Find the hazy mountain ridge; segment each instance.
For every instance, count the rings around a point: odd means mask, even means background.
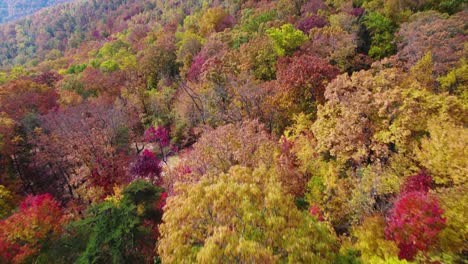
[[[72,0],[36,0],[32,1],[22,0],[0,0],[0,24],[18,19],[27,16],[36,12],[41,9],[59,4],[74,1]]]

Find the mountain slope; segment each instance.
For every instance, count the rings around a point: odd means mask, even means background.
[[[27,17],[0,25],[0,263],[369,263],[463,263],[467,262],[468,161],[466,153],[468,142],[468,12],[466,0],[81,0],[46,8]]]

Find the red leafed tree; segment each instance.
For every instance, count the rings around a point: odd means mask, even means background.
[[[324,220],[323,215],[323,213],[320,207],[316,204],[312,204],[309,208],[309,213],[313,216],[317,218],[317,220],[322,221]]]
[[[0,261],[3,263],[7,262],[22,263],[28,258],[39,252],[44,241],[56,239],[62,230],[62,224],[66,221],[66,217],[60,207],[60,205],[49,193],[35,196],[29,196],[20,204],[18,212],[0,222]]]
[[[69,188],[76,189],[82,186],[97,186],[102,188],[106,194],[111,193],[114,185],[128,182],[127,168],[132,156],[130,147],[135,146],[139,152],[136,135],[142,132],[138,131],[138,119],[133,115],[136,111],[123,107],[117,107],[109,105],[90,103],[51,113],[42,118],[42,128],[36,135],[35,164],[40,167],[44,166],[51,174],[50,180],[52,176],[64,179],[69,179]]]
[[[28,113],[34,111],[40,114],[46,114],[49,110],[58,106],[57,102],[58,96],[55,90],[45,85],[26,80],[18,80],[16,81],[10,82],[0,87],[0,112],[4,112],[12,118],[16,120],[20,120]]]
[[[198,54],[193,60],[191,67],[187,75],[187,78],[192,81],[197,81],[199,80],[199,76],[201,72],[203,64],[207,61],[206,60],[201,54]]]
[[[326,19],[320,16],[316,15],[311,15],[313,16],[308,16],[303,18],[297,22],[296,27],[305,33],[308,34],[312,28],[321,28],[327,25],[327,23]]]
[[[221,57],[227,52],[228,48],[226,44],[216,39],[209,39],[198,54],[195,57],[192,62],[192,64],[188,74],[187,78],[192,81],[199,81],[202,73],[203,75],[203,70],[207,70],[206,67],[204,69],[203,66],[209,59],[217,57]]]
[[[423,172],[421,172],[408,178],[406,180],[401,189],[400,193],[404,194],[405,193],[416,192],[414,191],[427,193],[429,190],[431,186],[432,182],[432,177]]]
[[[328,8],[324,1],[320,0],[310,0],[301,7],[301,11],[303,14],[307,14],[307,13],[311,14],[315,14],[320,10],[327,10]]]
[[[285,137],[280,138],[280,151],[278,156],[277,161],[278,172],[285,191],[297,197],[303,197],[309,179],[309,175],[302,173],[298,170],[299,161],[294,151],[294,140],[289,140]]]
[[[289,110],[293,112],[299,111],[306,112],[311,112],[315,107],[316,103],[324,103],[324,93],[326,85],[339,74],[339,69],[329,64],[327,60],[306,54],[290,57],[284,57],[278,62],[277,77],[277,86],[281,91],[280,98],[281,96],[280,104],[285,106]]]
[[[47,85],[49,87],[54,87],[54,86],[57,82],[63,78],[61,75],[55,72],[49,72],[51,71],[42,73],[34,78],[33,77],[33,81],[39,84]]]
[[[440,207],[437,198],[424,192],[418,191],[404,194],[396,203],[388,221],[388,225],[385,231],[387,239],[393,240],[397,243],[400,250],[399,255],[401,259],[413,260],[418,251],[427,251],[431,245],[436,242],[438,233],[445,227],[445,218],[442,217],[443,211]]]
[[[152,151],[145,149],[141,155],[137,158],[136,162],[132,165],[131,170],[132,175],[143,178],[148,178],[151,182],[156,183],[160,183],[160,178],[162,170],[161,163],[160,161]]]
[[[150,142],[155,143],[160,153],[159,153],[161,157],[164,162],[167,162],[167,156],[169,153],[171,149],[168,149],[170,146],[169,130],[162,126],[158,126],[156,129],[152,126],[146,130],[144,134],[144,137],[146,141]]]

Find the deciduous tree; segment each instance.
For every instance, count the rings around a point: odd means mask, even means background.
[[[274,173],[264,168],[252,169],[237,166],[230,169],[228,173],[223,173],[217,176],[215,181],[205,177],[200,182],[193,184],[184,184],[176,186],[176,195],[168,199],[161,229],[162,237],[158,244],[158,251],[162,261],[166,263],[189,262],[222,262],[226,261],[243,262],[255,261],[272,263],[284,261],[301,262],[329,262],[334,259],[333,248],[333,237],[323,224],[318,223],[309,216],[298,211],[293,203],[292,198],[281,191],[281,186],[275,179]],[[194,205],[198,210],[193,210]]]
[[[29,196],[19,205],[19,211],[15,213],[7,218],[0,221],[0,257],[7,262],[20,263],[32,261],[41,252],[41,248],[52,241],[57,239],[62,231],[62,225],[66,221],[66,217],[59,203],[49,194],[42,194],[44,195]]]
[[[436,243],[438,234],[444,229],[446,220],[443,216],[443,209],[441,209],[437,198],[427,193],[414,191],[402,195],[395,204],[388,221],[388,225],[385,232],[387,238],[395,241],[400,249],[399,254],[400,258],[409,260],[413,260],[418,251],[428,251],[430,246]]]

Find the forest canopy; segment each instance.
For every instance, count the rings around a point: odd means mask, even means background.
[[[468,263],[468,150],[468,6],[465,0],[281,0],[261,1],[89,0],[54,6],[18,20],[0,25],[0,263],[373,263]]]

